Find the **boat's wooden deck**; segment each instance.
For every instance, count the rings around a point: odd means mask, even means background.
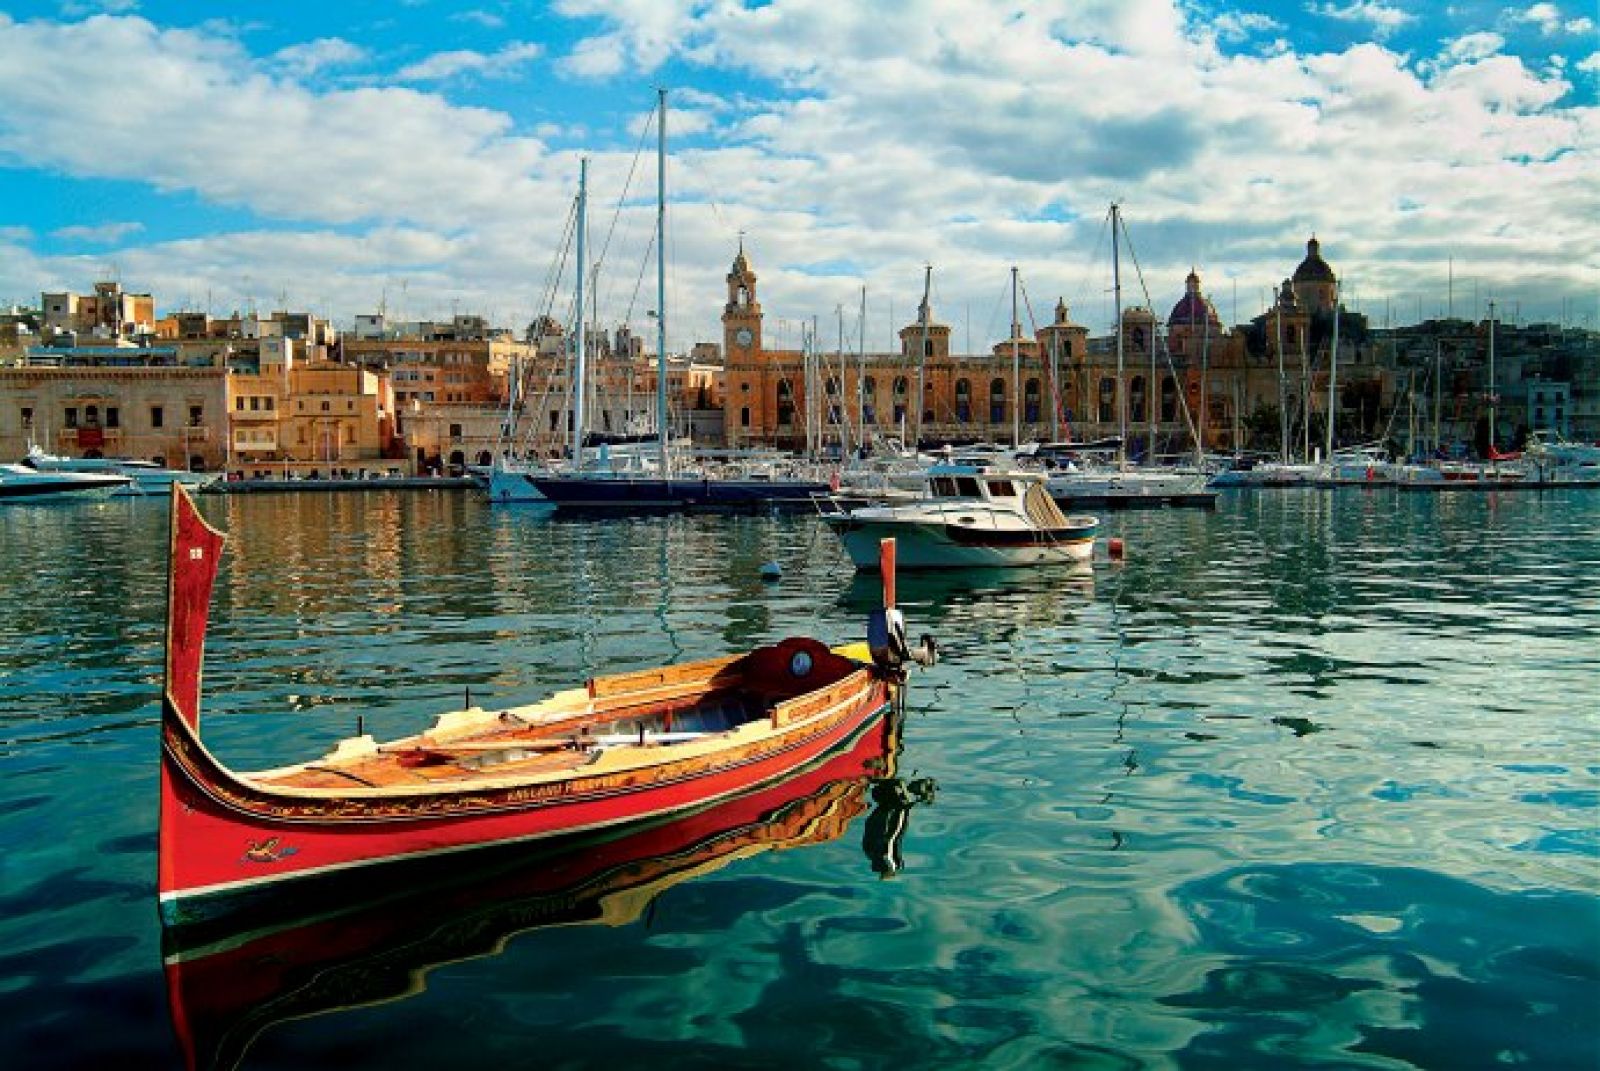
[[[593,761],[598,747],[617,746],[616,736],[630,736],[642,727],[651,733],[672,732],[702,736],[726,732],[767,715],[773,697],[763,690],[719,690],[710,694],[547,724],[525,725],[506,714],[480,732],[446,742],[431,742],[425,734],[347,757],[326,759],[258,780],[263,785],[298,789],[339,790],[468,783],[479,780],[527,777],[577,770]],[[670,748],[674,745],[646,737],[646,747]]]

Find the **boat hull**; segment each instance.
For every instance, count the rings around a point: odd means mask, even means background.
[[[814,497],[829,494],[830,487],[821,481],[749,479],[710,479],[610,477],[569,477],[551,475],[529,479],[538,492],[558,508],[584,510],[813,508]]]
[[[14,482],[0,480],[0,503],[31,503],[68,502],[104,499],[128,485],[129,481],[120,477],[94,477],[75,476],[56,479],[44,477]]]
[[[264,791],[217,763],[171,709],[164,715],[159,879],[161,920],[173,928],[203,922],[230,913],[261,889],[298,878],[330,874],[402,860],[414,861],[485,846],[528,842],[661,818],[701,807],[770,782],[825,756],[855,736],[863,724],[891,704],[890,683],[875,675],[854,697],[827,713],[720,752],[653,767],[533,784],[491,785],[470,793],[350,794],[330,800],[304,800]]]
[[[824,516],[824,520],[834,529],[855,567],[861,571],[873,571],[879,568],[878,546],[883,538],[895,538],[897,549],[897,566],[906,570],[1011,567],[1090,560],[1099,523],[1075,525],[1063,530],[993,529],[934,521],[867,519],[844,514]]]

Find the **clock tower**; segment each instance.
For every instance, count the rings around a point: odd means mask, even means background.
[[[751,362],[762,350],[762,313],[760,304],[756,299],[756,274],[750,269],[741,241],[738,253],[727,276],[728,298],[722,318],[724,329],[724,358],[729,365]]]

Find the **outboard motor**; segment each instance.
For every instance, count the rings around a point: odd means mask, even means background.
[[[903,615],[895,607],[895,543],[891,537],[880,541],[880,571],[883,583],[884,607],[872,612],[868,622],[867,639],[869,651],[875,664],[884,670],[900,670],[908,660],[926,667],[937,662],[937,642],[929,635],[924,634],[917,649],[913,650],[909,647]]]

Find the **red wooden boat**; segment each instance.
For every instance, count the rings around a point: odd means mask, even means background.
[[[513,936],[551,927],[594,924],[620,926],[632,923],[669,888],[756,854],[834,841],[871,806],[861,845],[874,872],[892,872],[911,807],[932,798],[933,786],[924,780],[907,782],[894,776],[902,715],[894,711],[867,719],[855,740],[818,763],[777,782],[662,823],[640,823],[611,839],[571,838],[534,849],[487,850],[441,861],[406,871],[406,880],[352,890],[350,896],[276,897],[258,910],[215,926],[165,932],[162,951],[173,1022],[188,1068],[234,1068],[258,1036],[274,1024],[409,997],[422,991],[433,966],[499,954]]]
[[[525,707],[447,711],[423,733],[381,745],[365,735],[343,740],[327,755],[296,765],[252,773],[233,772],[211,755],[200,739],[199,697],[206,619],[225,536],[205,522],[186,492],[174,489],[162,734],[159,894],[162,919],[169,927],[192,925],[228,912],[293,879],[348,875],[354,868],[426,859],[474,848],[600,831],[679,814],[770,783],[833,752],[857,735],[864,722],[892,703],[911,657],[893,600],[893,544],[884,544],[885,606],[869,623],[869,643],[835,651],[811,638],[793,638],[740,655],[598,678]],[[933,642],[925,638],[918,660],[932,660]]]

